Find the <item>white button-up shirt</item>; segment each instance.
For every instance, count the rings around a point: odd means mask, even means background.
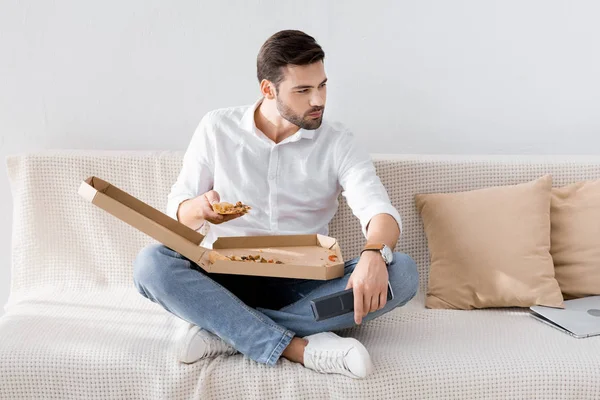
[[[203,117],[193,136],[184,156],[182,169],[168,196],[167,214],[177,220],[177,208],[183,201],[200,195],[212,189],[218,192],[221,200],[233,203],[240,201],[252,207],[249,213],[239,218],[217,225],[210,224],[203,246],[210,248],[218,237],[268,235],[307,234],[328,234],[328,225],[337,211],[339,194],[343,193],[355,216],[359,218],[365,238],[367,225],[374,215],[382,213],[392,215],[402,230],[400,215],[390,202],[387,192],[377,175],[369,154],[357,144],[352,133],[340,124],[325,121],[315,130],[299,129],[295,134],[276,144],[256,127],[254,117],[255,108],[261,103],[261,99],[253,105],[214,110]]]

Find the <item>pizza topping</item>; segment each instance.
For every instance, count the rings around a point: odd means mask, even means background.
[[[235,205],[227,202],[214,203],[212,206],[213,210],[219,214],[225,215],[230,214],[246,214],[251,208],[250,206],[246,205],[239,201]]]
[[[230,256],[226,256],[227,259],[231,261],[253,262],[266,263],[285,264],[281,261],[272,259],[266,259],[263,257],[259,255],[253,256],[254,255],[242,256],[237,256],[234,255]]]
[[[331,255],[328,257],[330,261],[335,262],[337,260],[337,256],[335,255]]]

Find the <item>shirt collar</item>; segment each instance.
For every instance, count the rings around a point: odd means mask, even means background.
[[[262,102],[263,98],[261,97],[246,111],[242,118],[242,127],[248,132],[253,134],[257,134],[257,129],[254,118],[254,114],[257,108]],[[315,134],[315,130],[308,130],[300,128],[294,135],[300,138],[313,139]]]

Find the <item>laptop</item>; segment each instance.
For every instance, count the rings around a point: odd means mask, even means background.
[[[590,296],[582,298],[564,301],[564,309],[541,306],[534,306],[530,307],[531,313],[530,315],[538,320],[577,338],[583,338],[600,335],[600,296]]]

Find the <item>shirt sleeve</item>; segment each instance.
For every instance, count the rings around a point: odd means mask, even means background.
[[[338,155],[337,159],[339,167],[339,181],[343,189],[342,194],[346,199],[353,213],[360,221],[363,234],[367,238],[367,225],[376,214],[389,214],[395,219],[402,233],[402,221],[398,212],[391,203],[387,192],[376,173],[376,171],[370,156],[366,151],[358,145],[353,134],[347,131],[340,135],[341,139],[338,143]]]
[[[168,198],[166,209],[166,214],[177,221],[177,211],[181,203],[188,199],[196,197],[212,189],[214,182],[214,165],[213,154],[209,132],[211,128],[210,118],[210,114],[206,114],[202,119],[195,131],[184,155],[182,168],[176,181],[171,188]]]

